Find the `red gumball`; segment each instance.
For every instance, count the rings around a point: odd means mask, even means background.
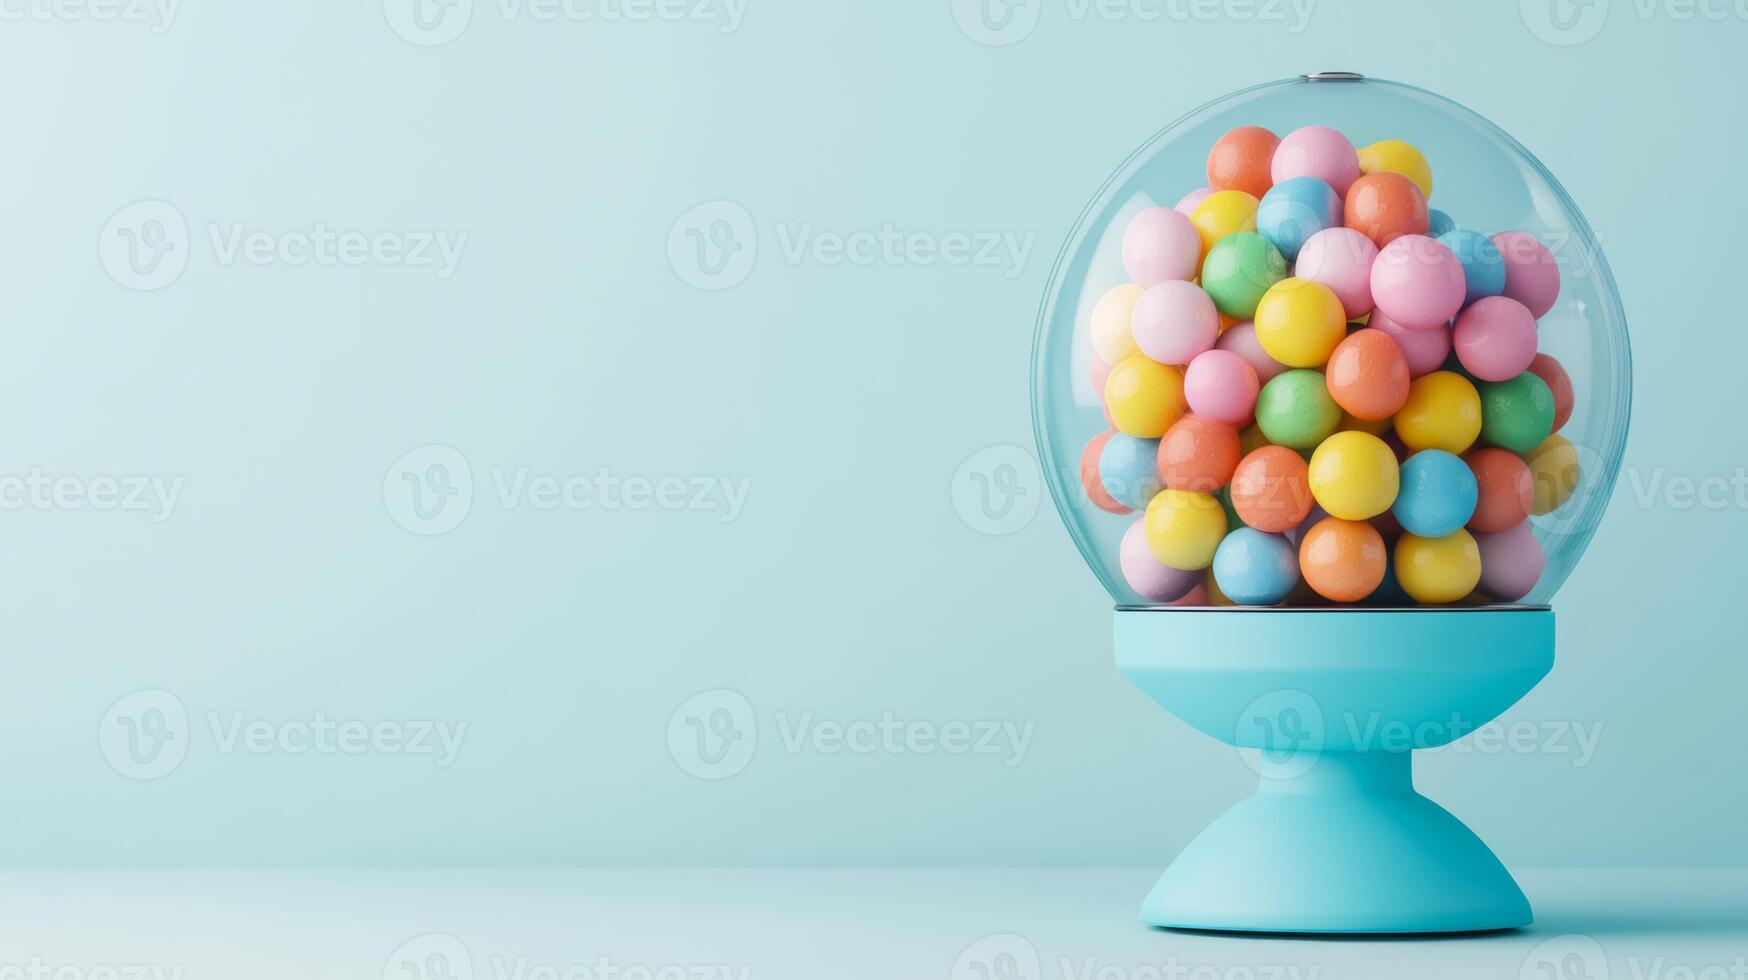
[[[1082,487],[1088,499],[1099,509],[1115,514],[1125,514],[1131,512],[1129,508],[1112,498],[1103,487],[1099,472],[1100,457],[1107,442],[1115,432],[1114,428],[1092,438],[1083,449],[1080,461],[1080,475]]]
[[[1559,361],[1550,355],[1538,353],[1527,369],[1541,379],[1552,392],[1554,403],[1554,417],[1552,431],[1557,432],[1569,421],[1575,406],[1575,394],[1571,379]]]

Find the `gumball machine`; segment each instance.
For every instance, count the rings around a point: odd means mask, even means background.
[[[1549,603],[1593,535],[1618,473],[1630,412],[1630,351],[1620,300],[1594,234],[1564,188],[1519,142],[1463,106],[1418,88],[1346,73],[1321,73],[1240,90],[1197,109],[1153,137],[1113,174],[1084,211],[1058,258],[1041,308],[1033,362],[1034,426],[1053,498],[1081,553],[1114,598],[1117,666],[1142,692],[1201,732],[1246,751],[1260,776],[1258,790],[1204,830],[1174,860],[1140,907],[1153,926],[1254,932],[1429,933],[1504,929],[1530,923],[1531,905],[1494,853],[1456,817],[1414,790],[1412,752],[1452,742],[1509,709],[1552,669],[1556,618]]]

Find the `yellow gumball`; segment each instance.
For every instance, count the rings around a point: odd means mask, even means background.
[[[1339,430],[1344,431],[1356,431],[1363,432],[1376,436],[1381,436],[1391,429],[1392,421],[1390,417],[1376,420],[1369,420],[1361,419],[1343,410]]]
[[[1429,604],[1441,604],[1461,601],[1473,591],[1480,578],[1481,562],[1479,547],[1468,531],[1460,529],[1445,537],[1427,538],[1405,533],[1397,542],[1394,552],[1394,569],[1399,585],[1417,602]]]
[[[1146,510],[1143,530],[1150,550],[1161,563],[1183,571],[1201,570],[1211,565],[1216,550],[1228,529],[1226,514],[1213,494],[1164,489],[1153,498]]]
[[[1279,363],[1298,368],[1322,367],[1346,335],[1346,320],[1343,305],[1333,290],[1323,284],[1288,276],[1268,288],[1257,305],[1253,320],[1256,338],[1265,353]]]
[[[1531,513],[1536,516],[1546,515],[1557,509],[1569,499],[1578,485],[1581,473],[1576,450],[1569,441],[1555,433],[1523,455],[1532,477],[1533,495]]]
[[[1399,473],[1395,454],[1381,438],[1364,432],[1347,431],[1334,433],[1317,447],[1309,461],[1308,482],[1314,499],[1331,516],[1351,521],[1367,520],[1387,511],[1395,501],[1399,488]]]
[[[1237,604],[1221,591],[1210,568],[1205,574],[1205,586],[1209,599],[1209,606],[1233,606]]]
[[[1157,363],[1139,352],[1125,358],[1113,368],[1106,382],[1104,394],[1111,421],[1117,430],[1127,435],[1149,439],[1161,437],[1187,410],[1183,388],[1183,374],[1180,368]]]
[[[1090,332],[1093,345],[1098,357],[1106,364],[1115,365],[1139,350],[1131,328],[1132,310],[1144,291],[1139,285],[1130,283],[1117,286],[1105,292],[1096,302],[1091,315]]]
[[[1200,232],[1203,256],[1221,239],[1240,231],[1255,231],[1258,199],[1243,191],[1228,189],[1211,193],[1199,203],[1189,217]]]
[[[1423,154],[1416,148],[1405,141],[1394,139],[1388,139],[1375,142],[1359,150],[1358,157],[1362,173],[1393,172],[1409,178],[1421,191],[1425,197],[1430,198],[1433,191],[1433,181],[1431,169]]]
[[[1480,397],[1474,385],[1459,373],[1441,370],[1424,375],[1411,383],[1407,401],[1394,417],[1395,430],[1406,447],[1413,452],[1429,449],[1439,449],[1458,455],[1468,450],[1481,432],[1482,414]]]

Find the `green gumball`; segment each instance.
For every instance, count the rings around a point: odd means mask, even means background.
[[[1257,424],[1263,434],[1271,443],[1303,451],[1313,449],[1339,428],[1342,411],[1329,394],[1323,373],[1312,369],[1295,369],[1283,372],[1265,384],[1259,394],[1255,411]]]
[[[1482,424],[1481,437],[1484,442],[1521,454],[1529,452],[1552,433],[1555,410],[1553,394],[1545,382],[1535,374],[1526,371],[1513,378],[1500,382],[1482,382],[1477,385],[1482,406]]]
[[[1286,277],[1286,262],[1275,245],[1254,232],[1237,232],[1219,240],[1209,251],[1202,266],[1201,284],[1223,314],[1239,319],[1251,319],[1264,292]]]

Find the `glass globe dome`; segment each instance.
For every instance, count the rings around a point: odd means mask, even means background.
[[[1491,490],[1473,451],[1504,446],[1526,465],[1502,460],[1519,490],[1524,468],[1531,480],[1527,523],[1511,527],[1519,542],[1491,550],[1477,530],[1482,558],[1515,564],[1505,577],[1520,584],[1488,589],[1503,569],[1486,566],[1476,587],[1445,605],[1545,605],[1577,564],[1609,499],[1620,465],[1630,413],[1630,347],[1619,296],[1593,231],[1565,190],[1528,150],[1493,124],[1453,101],[1407,85],[1344,73],[1322,73],[1250,87],[1208,103],[1166,127],[1122,163],[1087,205],[1058,256],[1040,309],[1032,365],[1034,427],[1052,496],[1078,548],[1120,607],[1224,602],[1223,589],[1190,590],[1175,601],[1162,598],[1182,588],[1142,593],[1125,573],[1124,553],[1144,541],[1149,499],[1114,500],[1106,490],[1100,466],[1117,426],[1107,412],[1104,387],[1115,366],[1104,362],[1092,327],[1100,300],[1119,287],[1131,290],[1121,317],[1126,321],[1141,289],[1125,260],[1125,236],[1137,216],[1156,208],[1191,214],[1209,180],[1210,149],[1238,127],[1261,127],[1282,138],[1304,127],[1329,127],[1352,141],[1367,175],[1380,168],[1370,145],[1397,139],[1411,145],[1430,168],[1429,237],[1451,227],[1481,232],[1511,266],[1513,243],[1532,260],[1557,262],[1558,286],[1550,307],[1535,317],[1536,376],[1555,400],[1556,423],[1531,446],[1487,431],[1453,450],[1480,478],[1483,504]],[[1436,604],[1410,598],[1395,583],[1399,551],[1392,553],[1387,581],[1364,599],[1334,602],[1299,579],[1287,599],[1260,605],[1311,606],[1342,604],[1401,606]],[[1436,368],[1417,367],[1416,380],[1436,369],[1464,378],[1481,391],[1484,412],[1492,412],[1488,382],[1471,374],[1447,344],[1459,317],[1440,322],[1447,348]],[[1192,272],[1181,277],[1213,291],[1201,274],[1203,259],[1228,230],[1196,218],[1203,242]],[[1390,444],[1401,464],[1413,453],[1383,420],[1362,427],[1346,414],[1341,429],[1362,428]],[[1256,432],[1263,402],[1254,400],[1255,412],[1232,426],[1243,432],[1243,454],[1270,440]],[[1279,535],[1297,559],[1310,524],[1326,516],[1320,498],[1306,522]],[[1224,510],[1226,537],[1243,527],[1228,484],[1213,494]],[[1206,548],[1196,559],[1166,563],[1186,575],[1203,566],[1201,585],[1214,584]],[[1392,543],[1404,533],[1388,509],[1370,522]],[[1228,347],[1224,333],[1242,320],[1221,306],[1217,347]],[[1154,450],[1146,438],[1124,442],[1133,457]],[[1332,207],[1346,208],[1352,226],[1353,203],[1338,186]],[[1185,390],[1186,353],[1174,369],[1178,394]],[[1368,321],[1347,311],[1349,337]],[[1290,256],[1273,279],[1298,273]],[[1140,497],[1155,498],[1168,492],[1149,485]],[[1162,559],[1157,547],[1130,560]],[[1311,459],[1313,446],[1296,443],[1300,457]],[[1248,330],[1260,338],[1262,313]],[[1275,186],[1279,186],[1282,160],[1276,156]]]

